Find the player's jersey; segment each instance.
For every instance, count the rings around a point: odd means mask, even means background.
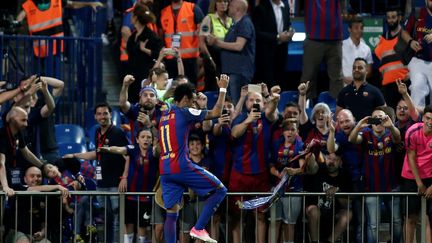
[[[189,151],[188,146],[188,138],[191,125],[203,121],[206,115],[207,111],[199,110],[191,108],[180,108],[176,106],[173,106],[169,109],[163,111],[159,124],[159,141],[161,149],[161,153],[159,163],[160,174],[175,174],[179,173],[186,168],[189,163],[192,163],[188,156]]]

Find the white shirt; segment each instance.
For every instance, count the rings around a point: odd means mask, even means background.
[[[364,40],[362,38],[358,46],[354,44],[354,43],[350,37],[349,37],[342,42],[342,66],[343,76],[346,77],[351,77],[352,79],[352,73],[354,60],[358,57],[364,58],[367,62],[369,64],[373,64],[372,54],[371,51],[370,47],[366,44]]]
[[[275,15],[277,27],[277,32],[280,33],[283,31],[283,20],[282,11],[282,7],[284,7],[284,4],[281,0],[279,4],[280,5],[276,5],[272,0],[269,0],[271,4]]]

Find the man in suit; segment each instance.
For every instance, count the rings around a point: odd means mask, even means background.
[[[283,0],[262,0],[258,6],[254,10],[253,18],[256,34],[256,60],[255,58],[256,68],[255,79],[259,82],[265,82],[268,87],[281,84],[284,78],[286,61],[287,61],[288,43],[291,39],[294,33],[290,28],[291,24],[290,19],[289,6],[281,1]]]

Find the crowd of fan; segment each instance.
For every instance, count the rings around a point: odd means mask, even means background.
[[[432,196],[430,155],[432,126],[432,107],[424,105],[431,81],[431,32],[418,39],[408,31],[417,26],[415,12],[408,22],[407,29],[402,31],[400,13],[394,9],[387,11],[387,39],[400,38],[418,53],[407,66],[398,66],[403,61],[401,56],[388,60],[383,53],[376,53],[382,63],[380,72],[395,78],[388,83],[389,76],[383,76],[383,92],[366,81],[371,72],[371,52],[361,38],[363,23],[357,20],[349,25],[350,38],[342,46],[338,34],[322,39],[313,39],[310,32],[307,46],[321,48],[311,55],[306,46],[302,82],[298,87],[298,99],[284,104],[282,110],[276,109],[283,93],[277,81],[285,75],[279,62],[286,63],[286,45],[295,33],[284,18],[291,13],[280,1],[263,2],[254,9],[255,16],[262,16],[252,22],[247,15],[248,5],[244,0],[222,0],[211,1],[215,12],[205,17],[197,5],[177,0],[156,14],[160,20],[156,21],[149,0],[137,2],[125,16],[125,24],[122,29],[123,43],[121,52],[125,73],[119,98],[120,109],[129,121],[120,127],[112,125],[112,108],[107,104],[98,104],[93,111],[98,125],[95,136],[96,150],[59,156],[55,137],[53,112],[62,92],[64,83],[56,78],[33,76],[20,82],[17,88],[0,93],[0,102],[6,110],[2,115],[3,126],[0,130],[0,183],[8,198],[4,216],[7,233],[6,242],[44,240],[59,242],[60,235],[82,242],[95,232],[93,222],[107,222],[107,243],[119,240],[119,198],[111,195],[97,199],[86,196],[69,196],[71,190],[92,190],[112,192],[152,192],[158,190],[159,159],[161,147],[172,145],[158,141],[165,136],[175,136],[179,139],[188,139],[189,159],[211,172],[225,184],[230,192],[269,192],[286,173],[291,177],[285,192],[326,192],[328,197],[306,197],[304,210],[301,196],[282,197],[276,204],[277,242],[293,242],[300,234],[294,228],[303,209],[308,219],[308,233],[311,242],[325,241],[332,242],[342,237],[349,224],[353,225],[352,241],[377,242],[382,202],[392,214],[391,241],[412,243],[420,206],[419,196],[403,200],[397,197],[366,197],[362,199],[333,198],[336,192],[418,192],[428,198]],[[216,90],[216,73],[230,74],[229,97],[225,100],[222,115],[217,119],[195,124],[189,134],[178,134],[159,126],[162,113],[172,105],[182,105],[184,90],[195,89],[193,109],[207,110],[208,99],[201,90]],[[164,203],[147,196],[127,196],[125,211],[125,242],[132,242],[136,227],[139,243],[152,240],[146,228],[154,224],[153,241],[163,242]],[[219,224],[230,222],[230,242],[240,242],[241,217],[237,202],[247,198],[229,197],[227,207],[217,212],[208,227],[214,239],[225,238],[219,231]],[[309,112],[309,106],[317,95],[314,78],[322,58],[327,60],[330,80],[330,93],[337,98],[335,107],[317,102]],[[191,192],[184,202],[180,236],[181,242],[189,242],[189,233],[196,216],[196,208],[201,208],[205,198],[197,197]],[[256,242],[270,241],[267,216],[264,208],[259,208],[256,212]],[[34,195],[32,201],[25,197],[14,197],[15,191],[61,191],[61,204]],[[275,31],[267,31],[262,23],[269,8],[276,11]],[[257,60],[257,77],[268,82],[249,86],[255,71],[255,53]],[[318,222],[335,214],[339,215],[334,225]],[[431,16],[432,1],[428,0],[422,11]],[[408,90],[409,76],[414,97],[412,101]],[[107,218],[103,219],[100,208],[107,209]],[[181,24],[171,19],[173,14],[181,18]],[[75,229],[69,224],[72,217],[76,219]],[[202,70],[198,69],[198,60],[203,60]],[[224,210],[229,210],[229,219],[224,218]],[[328,52],[319,57],[314,55],[324,50]],[[387,69],[383,63],[397,67]],[[364,217],[367,230],[362,231]],[[265,52],[272,52],[273,56],[266,56]],[[45,208],[50,209],[46,218]],[[165,40],[159,38],[160,31]]]

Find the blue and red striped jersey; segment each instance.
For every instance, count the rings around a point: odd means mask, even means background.
[[[130,107],[129,111],[124,115],[129,119],[129,123],[131,131],[131,141],[134,145],[135,141],[136,134],[142,126],[137,120],[140,110],[143,109],[139,103],[137,103]],[[166,109],[167,107],[164,102],[159,102],[155,107],[154,112],[149,116],[151,123],[152,121],[153,126],[157,127],[162,114],[162,111]]]
[[[343,36],[342,31],[343,26],[341,12],[340,0],[305,0],[305,23],[306,33],[308,38],[314,40],[342,40]]]
[[[292,168],[300,168],[300,164],[298,159],[293,161],[289,162],[289,160],[303,151],[304,144],[300,136],[297,136],[293,144],[288,147],[284,145],[285,139],[282,135],[278,140],[273,142],[271,157],[271,162],[280,173],[285,167]],[[302,176],[293,176],[290,181],[289,185],[287,186],[286,191],[297,191],[297,192],[302,190],[303,186]]]
[[[362,147],[364,154],[364,163],[363,168],[365,177],[364,182],[366,192],[389,192],[397,186],[394,168],[393,149],[393,143],[391,133],[389,129],[386,129],[384,134],[380,137],[374,136],[372,129],[367,127],[362,130],[363,143],[362,141]]]
[[[428,43],[424,38],[427,34],[431,33],[432,29],[432,16],[424,6],[420,10],[418,14],[414,8],[408,20],[405,25],[406,31],[411,34],[414,39],[419,42],[422,47],[420,51],[416,53],[416,56],[421,59],[427,61],[432,61],[432,43]]]
[[[211,160],[210,168],[210,172],[214,174],[218,179],[225,180],[224,176],[226,176],[225,172],[231,168],[227,168],[231,165],[231,152],[230,147],[232,146],[231,133],[231,128],[227,125],[222,126],[222,133],[218,136],[213,135],[213,132],[209,133],[209,156]]]
[[[179,173],[186,168],[189,163],[192,163],[189,158],[188,139],[190,130],[195,123],[204,121],[207,111],[208,110],[199,110],[191,108],[180,108],[174,105],[162,112],[162,115],[159,124],[159,141],[161,149],[161,154],[159,164],[160,174],[175,174]]]
[[[233,162],[233,169],[242,174],[256,174],[266,172],[268,167],[271,142],[271,122],[265,117],[265,113],[262,111],[261,118],[249,125],[243,135],[233,140],[232,154]],[[232,126],[234,128],[238,124],[242,123],[246,119],[248,115],[247,113],[242,113],[233,121]]]
[[[152,147],[149,147],[145,155],[142,155],[140,150],[139,145],[127,145],[127,153],[130,158],[128,170],[127,184],[128,188],[128,192],[152,192],[158,177],[158,163],[157,158],[154,157]],[[148,201],[151,199],[146,196],[140,196],[140,201]],[[134,196],[130,196],[129,199],[132,200],[138,199]]]

